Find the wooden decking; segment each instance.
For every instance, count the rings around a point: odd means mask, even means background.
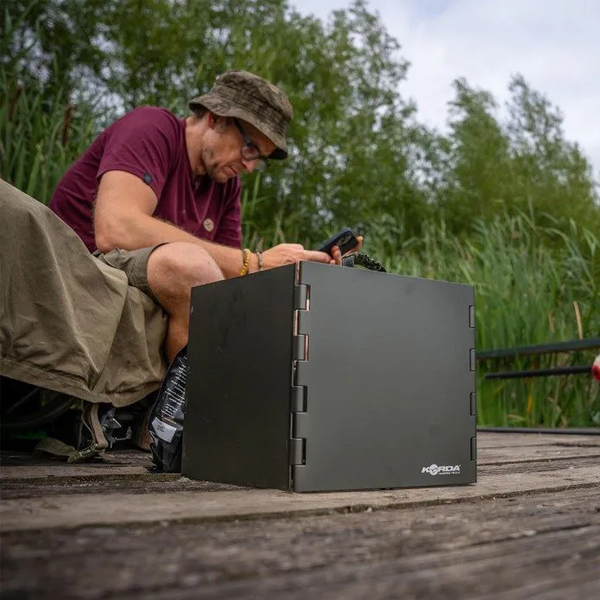
[[[155,475],[148,472],[149,456],[135,452],[109,453],[103,463],[88,465],[46,463],[4,452],[1,470],[1,589],[3,598],[99,598],[176,600],[190,598],[341,599],[428,598],[559,599],[600,598],[600,436],[479,433],[479,482],[473,486],[349,493],[311,494],[300,495],[270,490],[256,490],[187,480],[174,475]]]

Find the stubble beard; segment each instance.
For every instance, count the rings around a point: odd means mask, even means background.
[[[225,183],[229,177],[224,172],[222,168],[215,164],[214,155],[214,151],[210,148],[205,148],[202,153],[202,162],[206,173],[210,178],[219,183]]]

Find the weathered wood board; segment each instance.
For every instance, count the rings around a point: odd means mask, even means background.
[[[315,494],[294,494],[190,481],[175,475],[156,475],[148,472],[149,456],[131,452],[110,454],[102,464],[81,465],[49,464],[5,452],[0,470],[1,588],[3,598],[139,598],[171,600],[189,598],[310,598],[328,599],[441,598],[585,598],[600,599],[600,436],[582,436],[480,433],[478,441],[479,483],[469,486]]]

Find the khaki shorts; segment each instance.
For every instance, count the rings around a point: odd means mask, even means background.
[[[133,250],[114,249],[105,254],[98,252],[94,253],[94,256],[106,264],[122,271],[127,275],[129,285],[139,289],[152,299],[155,303],[160,304],[153,292],[148,282],[147,271],[148,260],[153,251],[165,243],[154,246]]]

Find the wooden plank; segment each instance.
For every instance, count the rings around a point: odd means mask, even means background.
[[[219,519],[284,512],[343,510],[359,510],[365,507],[384,508],[389,506],[461,501],[496,494],[514,494],[527,493],[540,489],[557,489],[570,485],[591,485],[598,481],[600,462],[595,438],[577,439],[575,444],[560,443],[566,436],[487,434],[480,437],[480,441],[488,442],[488,447],[480,450],[479,483],[473,486],[370,492],[298,495],[266,490],[252,490],[208,482],[193,482],[174,474],[151,474],[147,469],[151,464],[149,455],[134,451],[108,453],[105,460],[97,464],[72,465],[13,455],[8,462],[14,464],[24,460],[27,467],[1,466],[3,504],[1,530],[12,530],[24,527],[75,527],[92,523],[109,523],[113,518],[122,523],[168,519]],[[542,443],[534,445],[518,445],[519,441],[538,437]],[[505,447],[498,446],[494,438],[499,438],[505,442]]]
[[[480,473],[491,475],[499,475],[508,473],[528,475],[534,473],[539,473],[551,471],[562,473],[563,476],[568,474],[576,466],[580,468],[585,466],[600,469],[600,459],[595,456],[580,457],[576,458],[572,457],[568,457],[554,460],[534,461],[525,461],[487,464],[480,468]]]
[[[476,485],[363,492],[296,494],[273,490],[245,489],[207,493],[199,491],[184,491],[176,493],[116,493],[105,496],[86,494],[58,496],[51,498],[25,498],[3,501],[0,507],[0,531],[6,531],[60,527],[76,527],[100,524],[117,524],[165,521],[218,519],[332,511],[364,510],[368,508],[385,508],[459,502],[503,495],[525,494],[541,490],[558,490],[570,487],[600,485],[600,466],[573,467],[568,472],[554,471],[482,475]]]
[[[343,563],[322,573],[296,573],[290,576],[281,575],[277,578],[260,578],[251,583],[240,581],[177,593],[166,591],[146,595],[146,599],[167,600],[193,598],[210,599],[229,598],[250,598],[300,600],[317,593],[321,600],[343,599],[347,600],[403,598],[460,598],[495,597],[500,592],[514,591],[541,584],[546,590],[560,588],[563,598],[584,598],[580,593],[582,584],[588,586],[590,600],[598,599],[598,548],[593,537],[600,533],[600,527],[584,535],[580,535],[574,543],[571,532],[561,532],[543,539],[544,549],[539,548],[540,540],[515,541],[460,550],[453,553],[443,552],[391,560],[373,564],[368,561],[360,565],[349,566]],[[570,562],[577,566],[575,573],[560,566]],[[584,545],[583,557],[577,559],[579,543]],[[520,598],[531,597],[520,594]]]
[[[11,480],[2,482],[2,500],[25,498],[50,498],[56,496],[91,494],[106,496],[119,493],[130,493],[134,494],[151,493],[159,494],[192,491],[207,493],[232,490],[242,490],[246,489],[239,486],[202,481],[193,481],[182,477],[178,474],[164,474],[158,475],[149,474],[142,476],[112,478],[110,476],[60,479],[48,478],[34,481],[32,486],[32,480]]]
[[[112,478],[136,476],[138,475],[145,476],[151,475],[147,467],[139,466],[115,466],[111,465],[101,466],[91,466],[86,464],[74,465],[61,464],[51,466],[45,465],[38,465],[26,467],[13,466],[3,467],[0,470],[0,481],[15,480],[33,480],[53,478],[68,479],[75,480],[79,479],[96,478],[104,476],[108,476]]]
[[[322,599],[456,597],[490,598],[597,598],[600,594],[600,464],[596,437],[513,434],[480,434],[480,482],[473,486],[333,494],[290,494],[268,490],[254,490],[186,480],[175,475],[152,475],[146,469],[150,457],[137,453],[111,453],[107,462],[89,465],[68,465],[35,461],[3,478],[0,511],[2,533],[0,582],[5,597],[44,598],[137,597],[170,600],[187,598],[302,598],[316,594]]]
[[[177,524],[164,523],[145,526],[86,528],[75,531],[59,530],[26,531],[4,534],[1,550],[3,592],[20,598],[95,597],[160,599],[211,598],[301,599],[315,595],[321,600],[365,598],[372,600],[388,598],[535,598],[561,590],[563,598],[597,598],[600,581],[600,490],[595,488],[439,506],[425,506],[369,512],[255,520]]]
[[[580,594],[582,584],[587,586],[590,600],[597,600],[599,590],[598,567],[599,549],[597,543],[600,527],[578,533],[574,540],[573,532],[559,532],[529,539],[482,545],[452,552],[444,551],[371,562],[368,554],[364,563],[350,565],[341,560],[336,566],[316,572],[304,572],[280,575],[272,578],[262,577],[250,582],[242,580],[181,591],[165,590],[145,595],[146,600],[167,600],[199,598],[209,600],[248,598],[299,600],[318,594],[319,600],[332,600],[342,598],[348,600],[403,598],[462,598],[495,597],[499,592],[520,591],[520,598],[530,597],[522,594],[521,590],[536,585],[546,590],[559,588],[562,592],[562,598],[585,598]],[[115,597],[125,599],[126,595],[119,594]],[[561,568],[566,562],[571,568]]]
[[[110,476],[77,478],[57,478],[47,477],[33,481],[16,479],[2,481],[1,495],[4,500],[23,498],[50,498],[56,496],[83,494],[100,494],[104,496],[116,493],[172,493],[186,491],[210,492],[246,489],[237,486],[199,481],[193,481],[175,474],[171,475],[164,474],[159,476],[150,474],[145,476],[139,476],[111,478]],[[527,474],[551,471],[568,471],[573,464],[571,457],[557,460],[530,462],[526,461],[503,464],[485,465],[480,468],[480,476],[507,474]],[[579,457],[576,462],[578,467],[593,467],[599,464],[599,457],[591,456],[589,457]]]
[[[583,600],[597,600],[600,593],[598,581],[594,576],[590,577],[589,581],[584,581],[579,573],[579,568],[576,574],[567,574],[558,581],[555,577],[551,577],[543,581],[535,581],[519,588],[505,591],[501,593],[493,593],[480,596],[478,600],[522,600],[525,598],[529,599],[558,600],[572,599]]]
[[[586,447],[595,446],[600,446],[600,436],[586,436],[563,434],[511,433],[501,433],[481,432],[477,434],[478,449],[488,449],[497,448],[504,449],[508,447],[549,446],[554,445],[561,446],[582,446]]]
[[[0,481],[4,482],[29,479],[34,480],[38,483],[42,480],[52,479],[72,483],[106,477],[116,481],[118,478],[151,480],[152,478],[167,481],[175,480],[180,476],[176,474],[153,474],[149,472],[151,461],[148,455],[142,455],[143,460],[137,459],[138,466],[128,466],[120,463],[78,464],[50,463],[27,466],[0,466]],[[575,459],[591,456],[600,456],[600,444],[587,446],[566,444],[562,445],[550,444],[536,445],[501,447],[478,447],[478,464],[483,465],[543,460],[554,460],[571,458]]]
[[[83,494],[100,494],[105,496],[117,493],[173,493],[187,491],[211,492],[246,489],[237,486],[192,480],[175,475],[153,475],[113,478],[109,476],[76,478],[60,478],[48,477],[34,480],[7,480],[2,483],[2,496],[3,500],[22,498],[50,498],[56,496]],[[487,475],[514,474],[527,474],[554,471],[567,472],[574,465],[572,457],[560,459],[530,462],[526,461],[503,464],[484,465],[480,469],[480,478]],[[594,467],[600,464],[597,456],[578,457],[576,463],[578,467]]]
[[[7,482],[11,480],[32,479],[32,484],[38,485],[44,480],[52,478],[56,482],[74,483],[107,477],[114,479],[121,477],[149,480],[153,477],[167,481],[175,481],[178,475],[150,475],[148,470],[152,465],[150,455],[139,451],[108,452],[103,460],[95,463],[67,464],[62,462],[36,459],[23,453],[2,453],[2,463],[0,467],[0,481]],[[600,453],[600,436],[579,436],[528,434],[499,434],[483,433],[478,435],[477,445],[480,465],[492,464],[509,461],[543,460],[572,457],[593,456],[596,452]]]
[[[103,457],[89,462],[81,463],[68,463],[58,460],[36,456],[25,452],[3,451],[1,455],[0,474],[0,481],[12,479],[37,479],[51,477],[67,478],[76,477],[96,477],[104,475],[146,475],[152,464],[151,458],[149,453],[136,450],[106,452]]]
[[[546,446],[528,446],[526,453],[522,447],[513,447],[486,449],[478,449],[478,465],[504,464],[508,463],[556,460],[563,460],[568,459],[575,460],[579,458],[592,457],[600,457],[600,446],[593,446],[589,447],[581,446],[563,446],[550,445]]]

